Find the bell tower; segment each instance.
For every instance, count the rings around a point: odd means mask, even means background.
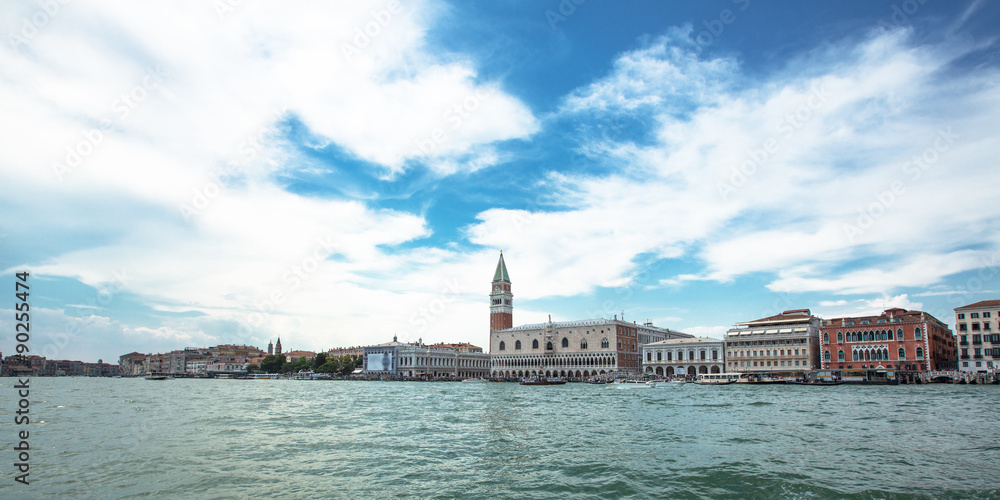
[[[513,328],[512,307],[513,296],[511,292],[511,284],[501,250],[499,259],[491,285],[490,326],[490,332]]]

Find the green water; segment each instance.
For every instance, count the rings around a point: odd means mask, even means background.
[[[1,379],[2,498],[337,498],[563,498],[1000,498],[1000,386],[925,385],[891,387],[709,386],[684,385],[646,390],[577,384],[541,387],[500,384],[199,380],[148,381],[141,379],[36,378],[31,381],[31,485],[14,483],[14,426],[12,413],[17,402],[12,379]]]

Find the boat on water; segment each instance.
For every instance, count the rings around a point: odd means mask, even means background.
[[[525,379],[520,381],[520,385],[562,385],[568,382],[564,379],[558,378],[534,377],[533,378]]]
[[[463,383],[483,383],[487,382],[487,380],[482,378],[468,378],[460,380]]]
[[[829,386],[842,385],[847,382],[841,380],[835,381],[813,380],[808,380],[806,381],[792,381],[786,382],[789,384],[811,386]]]
[[[623,379],[615,381],[613,385],[619,389],[640,388],[652,388],[656,387],[657,381],[626,380]]]
[[[736,382],[744,384],[770,385],[777,384],[787,384],[787,379],[773,376],[769,374],[748,373],[741,373]]]
[[[173,378],[168,375],[169,374],[157,373],[150,373],[145,376],[146,381],[147,380],[167,380]]]
[[[725,373],[721,373],[717,374],[701,374],[694,382],[696,385],[726,385],[736,383],[739,378],[739,374]]]

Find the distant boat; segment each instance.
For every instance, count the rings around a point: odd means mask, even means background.
[[[461,381],[461,382],[466,383],[484,383],[488,381],[482,378],[467,378],[462,380]]]
[[[698,385],[726,385],[736,383],[739,377],[738,374],[723,373],[719,374],[700,374],[694,383]]]
[[[620,389],[641,388],[652,388],[656,386],[656,382],[654,381],[626,380],[618,380],[613,383],[615,387]]]
[[[786,383],[795,385],[818,386],[832,386],[845,384],[845,382],[841,380],[833,381],[827,381],[821,380],[819,381],[789,381]]]
[[[566,384],[566,380],[562,379],[552,379],[544,377],[534,377],[529,379],[525,379],[520,382],[520,385],[561,385]]]
[[[145,376],[146,381],[147,380],[167,380],[173,378],[168,375],[169,374],[157,373],[150,373]]]

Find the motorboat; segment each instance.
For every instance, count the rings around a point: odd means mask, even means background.
[[[562,385],[568,382],[564,379],[558,378],[534,377],[533,378],[525,379],[520,382],[520,385]]]
[[[621,379],[615,381],[613,385],[620,389],[641,388],[643,389],[648,388],[652,388],[656,386],[656,381],[629,380]]]

